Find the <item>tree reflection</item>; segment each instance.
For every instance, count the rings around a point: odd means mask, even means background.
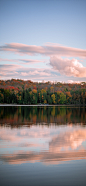
[[[9,106],[10,107],[4,106],[2,107],[0,107],[0,125],[7,125],[7,124],[12,126],[13,127],[19,127],[23,125],[27,125],[29,126],[33,124],[45,124],[49,125],[53,124],[56,125],[71,124],[71,123],[75,124],[77,123],[86,124],[86,108],[84,107],[75,107],[77,108],[71,107],[61,107],[53,106],[49,107],[45,106],[45,107],[40,106],[40,107],[35,106],[30,107],[26,106],[20,107],[22,106],[17,107]]]

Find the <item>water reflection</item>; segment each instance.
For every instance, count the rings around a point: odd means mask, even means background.
[[[48,107],[44,106],[46,107],[0,107],[0,124],[2,124],[4,125],[5,123],[13,127],[16,126],[16,127],[20,127],[20,125],[18,124],[24,125],[28,124],[28,126],[32,124],[45,124],[50,125],[51,123],[55,124],[59,124],[61,125],[69,123],[79,123],[86,124],[86,107],[75,107],[77,108],[71,107],[58,107],[54,106],[52,107]]]
[[[56,107],[52,108],[46,107],[42,108],[32,107],[34,108],[22,107],[17,108],[15,107],[3,107],[0,112],[0,118],[1,116],[0,123],[0,161],[3,162],[11,164],[21,164],[26,162],[30,162],[32,163],[37,162],[41,162],[46,164],[56,164],[70,160],[85,159],[86,159],[86,128],[85,124],[86,114],[86,109],[84,108],[60,108]]]

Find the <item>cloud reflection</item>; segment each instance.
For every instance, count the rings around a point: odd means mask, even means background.
[[[1,128],[0,133],[0,138],[2,141],[2,145],[0,145],[0,148],[2,148],[1,154],[0,152],[0,160],[11,164],[19,164],[29,162],[37,162],[35,161],[51,164],[66,161],[71,160],[82,159],[86,159],[86,150],[85,146],[86,136],[86,128],[82,128],[81,126],[73,126],[69,127],[68,125],[65,129],[65,127],[53,127],[49,128],[40,126],[33,126],[29,129],[25,128],[13,130],[5,128]],[[4,148],[8,149],[9,152],[9,147],[13,147],[13,151],[9,154],[10,153],[7,154],[3,149]],[[16,146],[16,151],[15,149]],[[3,148],[2,147],[3,144]]]

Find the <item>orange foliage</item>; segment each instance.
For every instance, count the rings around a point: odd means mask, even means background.
[[[37,90],[35,89],[32,90],[33,93],[37,93]]]
[[[72,97],[70,92],[66,92],[66,94],[68,97]]]

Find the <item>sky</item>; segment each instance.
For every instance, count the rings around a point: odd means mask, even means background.
[[[35,82],[45,81],[62,82],[72,83],[73,82],[86,82],[86,0],[42,0],[44,1],[38,0],[0,0],[0,80],[14,79],[18,79],[31,80]]]

